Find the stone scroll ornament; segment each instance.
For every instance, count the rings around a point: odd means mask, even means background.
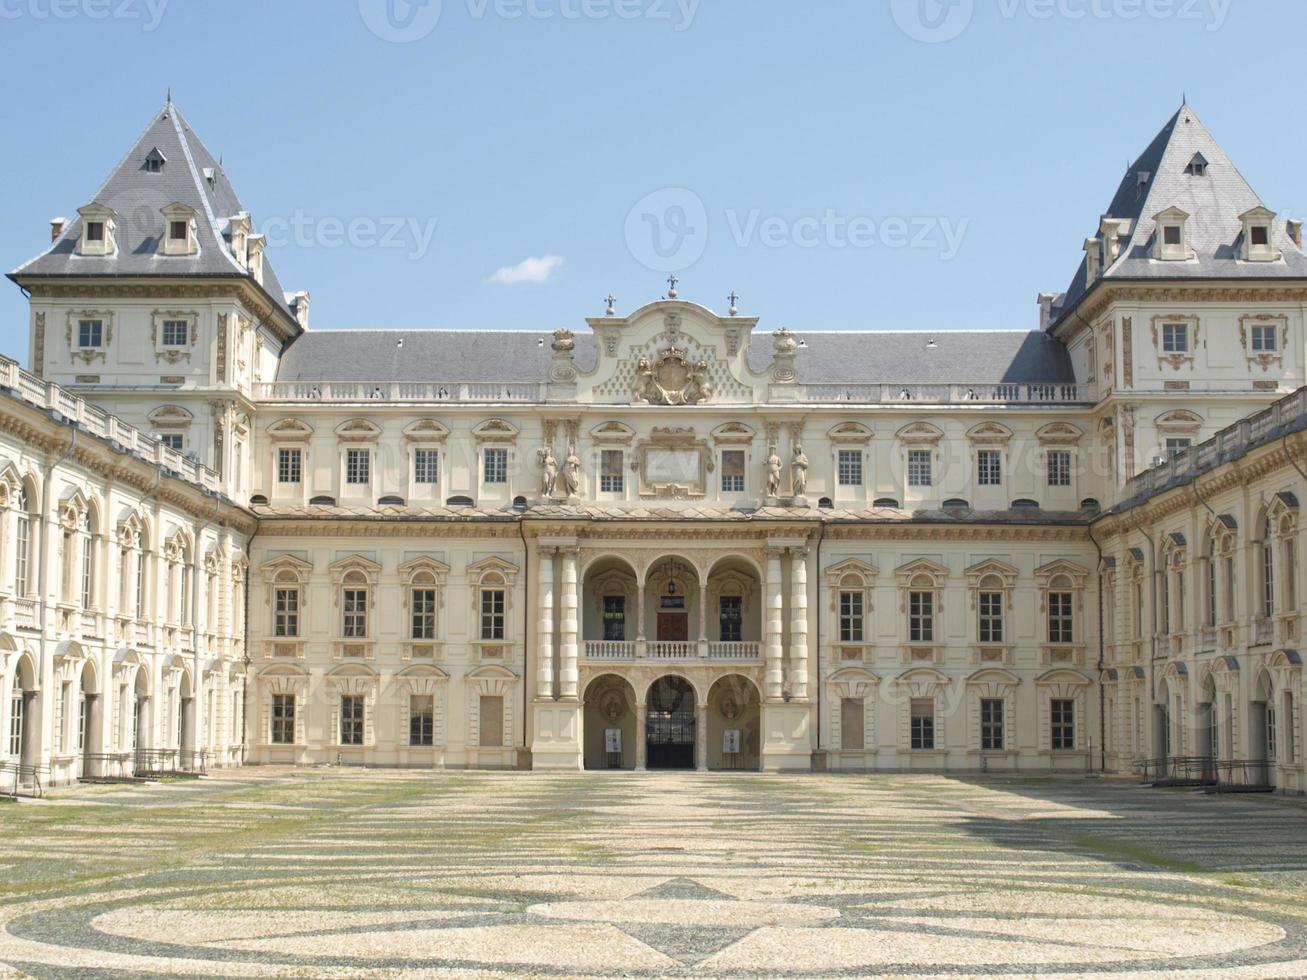
[[[714,390],[709,378],[709,367],[706,360],[690,361],[686,350],[673,346],[663,350],[655,361],[643,356],[638,360],[633,394],[635,403],[674,406],[697,405],[711,400]]]

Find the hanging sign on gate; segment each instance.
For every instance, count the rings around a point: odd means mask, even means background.
[[[618,728],[611,728],[606,730],[605,735],[606,752],[613,754],[620,754],[622,751],[622,730]]]
[[[725,730],[723,738],[723,753],[727,755],[733,755],[740,753],[741,735],[740,730]]]

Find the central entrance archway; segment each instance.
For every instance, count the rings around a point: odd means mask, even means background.
[[[652,770],[684,769],[692,771],[695,767],[696,718],[695,689],[682,677],[668,676],[659,679],[650,687],[647,702],[646,736],[647,742],[647,767]]]

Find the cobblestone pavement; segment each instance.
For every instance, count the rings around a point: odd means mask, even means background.
[[[201,781],[77,788],[40,802],[0,806],[0,977],[250,976],[409,977],[482,976],[709,976],[973,975],[1307,977],[1307,807],[1298,801],[1147,790],[1120,782],[891,775],[866,776],[431,774],[261,769],[220,774]]]

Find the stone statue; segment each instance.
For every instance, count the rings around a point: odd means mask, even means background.
[[[808,479],[809,461],[801,445],[796,445],[791,465],[792,471],[793,493],[794,497],[803,497],[806,492],[806,487]]]
[[[543,498],[547,499],[553,496],[559,473],[558,463],[552,448],[548,447],[542,451],[541,456],[542,475],[541,494]]]
[[[640,357],[637,364],[634,388],[634,401],[638,404],[646,404],[650,402],[650,392],[655,386],[653,367],[648,358]]]
[[[578,497],[580,494],[582,478],[582,462],[577,453],[575,446],[569,446],[563,472],[563,476],[569,497]]]
[[[782,462],[773,447],[766,462],[767,476],[766,488],[768,497],[778,497],[780,492],[782,473]]]

